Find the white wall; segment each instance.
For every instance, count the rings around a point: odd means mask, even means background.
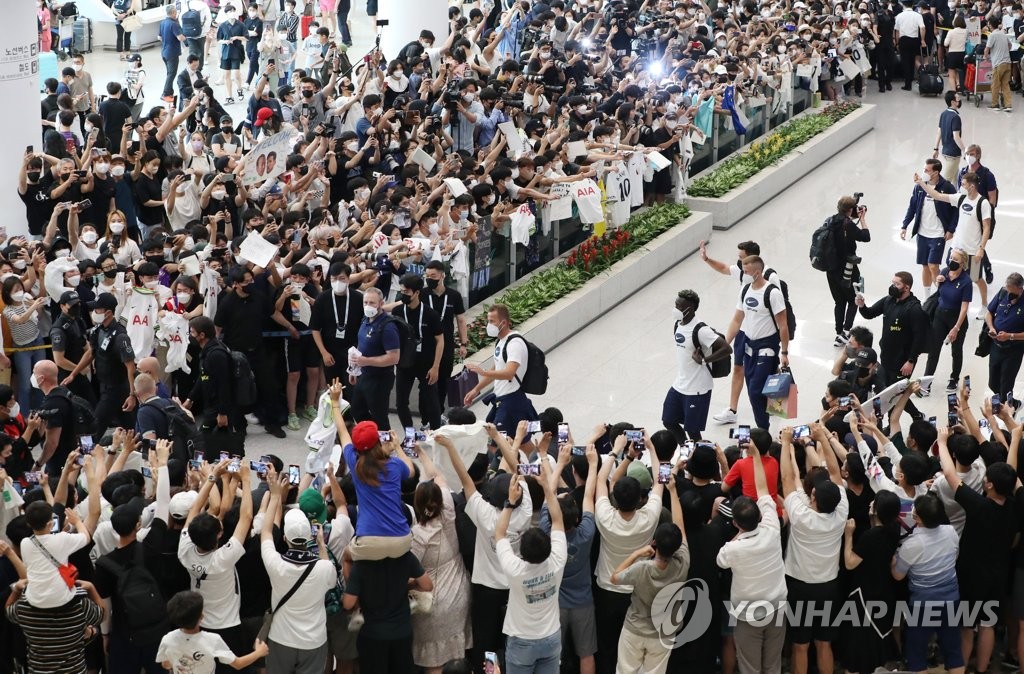
[[[41,147],[36,18],[35,13],[36,3],[19,0],[4,4],[3,27],[0,31],[0,99],[3,103],[0,109],[0,166],[0,211],[4,216],[0,221],[0,225],[6,226],[9,234],[28,234],[24,206],[17,193],[16,185],[26,146],[32,143],[38,151]]]
[[[420,31],[427,29],[435,34],[435,46],[440,47],[448,36],[447,14],[449,3],[445,0],[379,0],[378,18],[390,20],[390,24],[384,27],[381,36],[381,48],[384,54],[389,60],[395,58],[402,47],[419,37]],[[360,54],[349,55],[353,62]]]

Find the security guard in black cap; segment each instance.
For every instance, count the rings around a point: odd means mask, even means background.
[[[50,332],[50,338],[55,362],[59,368],[58,381],[76,394],[95,404],[95,393],[88,379],[81,373],[72,377],[71,373],[77,368],[83,359],[87,349],[86,325],[81,315],[81,299],[77,291],[67,290],[59,297],[60,314],[54,319]]]

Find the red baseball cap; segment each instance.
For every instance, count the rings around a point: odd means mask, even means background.
[[[380,441],[377,424],[372,421],[364,421],[356,424],[351,433],[352,442],[354,449],[358,452],[365,452],[378,445]]]
[[[274,113],[272,109],[267,107],[259,108],[254,125],[258,127],[261,126],[268,120],[272,117]]]

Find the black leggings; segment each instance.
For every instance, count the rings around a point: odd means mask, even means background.
[[[834,321],[836,335],[849,330],[853,324],[857,309],[852,282],[844,282],[842,271],[827,271],[827,283],[834,302]]]
[[[120,23],[116,23],[116,51],[119,53],[131,51],[131,33],[124,30]]]
[[[505,642],[502,629],[508,602],[509,591],[496,589],[474,583],[471,586],[471,623],[473,636],[472,661],[474,671],[478,674],[483,674],[484,655],[486,651],[500,652],[503,656]],[[360,659],[362,660],[362,650],[360,650]]]
[[[939,307],[936,311],[932,324],[932,343],[928,356],[925,372],[925,376],[932,376],[936,369],[941,350],[950,331],[956,323],[959,316],[959,307],[952,309],[943,309]],[[970,322],[965,318],[955,341],[950,344],[953,362],[950,377],[958,380],[962,369],[963,359],[963,347]]]

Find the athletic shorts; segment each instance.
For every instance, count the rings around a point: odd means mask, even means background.
[[[673,388],[669,388],[663,403],[662,419],[666,422],[674,422],[682,425],[688,433],[699,433],[705,429],[710,406],[711,390],[703,394],[691,395],[682,394]]]
[[[220,64],[220,68],[223,70],[239,70],[241,65],[241,59],[221,59]]]
[[[576,656],[581,658],[593,655],[597,652],[597,644],[596,627],[594,605],[585,607],[568,609],[560,609],[560,620],[563,645],[567,643],[567,633],[571,632],[574,649]]]
[[[917,258],[916,262],[920,265],[933,264],[937,265],[942,263],[945,244],[945,237],[925,237],[917,235]]]
[[[301,372],[304,368],[315,368],[321,365],[321,356],[311,335],[301,335],[299,339],[283,338],[285,343],[285,353],[287,373]]]
[[[788,589],[787,602],[794,611],[794,615],[802,616],[800,621],[788,625],[787,636],[794,644],[807,644],[813,641],[831,642],[836,638],[838,630],[832,625],[834,617],[839,609],[842,596],[841,585],[838,579],[822,583],[805,583],[787,575],[786,580]],[[813,621],[804,618],[812,605],[814,609]]]

